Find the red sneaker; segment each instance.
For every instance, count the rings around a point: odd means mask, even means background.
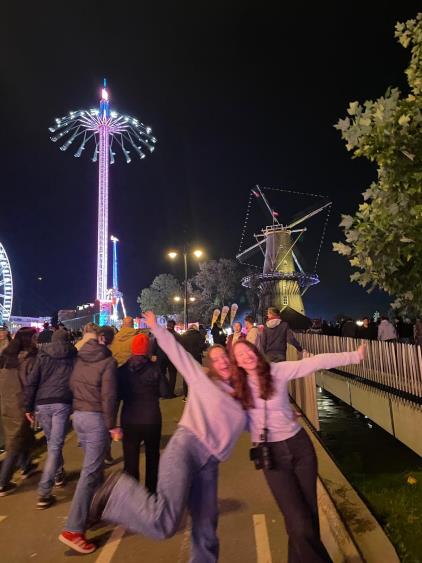
[[[96,547],[93,543],[89,543],[86,539],[83,533],[66,531],[64,531],[59,535],[58,539],[63,543],[72,549],[80,553],[85,554],[93,553],[96,549]]]

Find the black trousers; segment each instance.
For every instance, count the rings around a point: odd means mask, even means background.
[[[283,441],[269,443],[273,462],[273,469],[264,471],[265,477],[273,495],[285,519],[286,529],[289,537],[288,550],[288,563],[323,563],[332,562],[320,538],[316,487],[317,477],[317,462],[315,452],[311,441],[303,429],[293,437]]]
[[[161,423],[157,424],[142,424],[136,425],[132,424],[122,425],[123,437],[124,471],[139,481],[140,480],[139,465],[139,461],[141,442],[144,441],[145,445],[146,465],[145,486],[151,493],[155,493],[157,484],[160,452]]]
[[[177,370],[173,364],[166,358],[160,362],[160,368],[162,375],[166,376],[166,372],[168,371],[168,378],[170,395],[172,396],[175,395],[175,389],[177,374]]]

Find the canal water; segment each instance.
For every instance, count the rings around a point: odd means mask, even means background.
[[[422,563],[422,458],[359,412],[321,388],[317,387],[317,399],[320,424],[320,439],[337,464],[383,526],[395,546],[402,562],[409,563]]]

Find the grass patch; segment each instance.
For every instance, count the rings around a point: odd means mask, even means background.
[[[354,475],[351,480],[366,502],[371,510],[385,530],[396,548],[402,563],[422,563],[422,470],[398,474],[381,474],[374,476]],[[416,483],[410,484],[408,480],[416,479]]]

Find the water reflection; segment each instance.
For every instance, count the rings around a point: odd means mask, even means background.
[[[348,405],[319,387],[317,395],[318,409],[321,429],[319,434],[323,443],[345,474],[373,474],[400,473],[422,467],[422,459],[414,452],[372,421]]]

